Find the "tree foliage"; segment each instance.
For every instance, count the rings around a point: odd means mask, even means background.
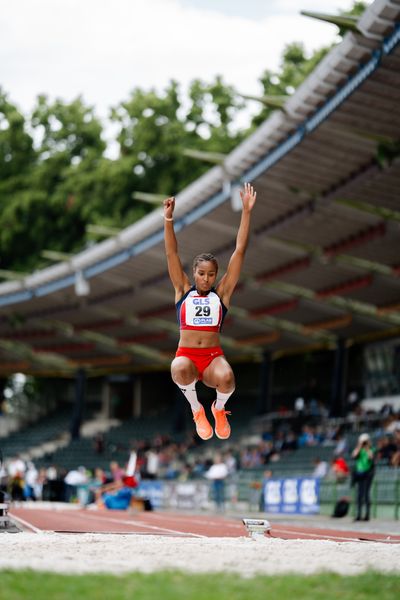
[[[124,227],[143,217],[153,206],[133,198],[133,192],[138,191],[167,195],[176,193],[209,169],[209,164],[192,159],[184,154],[184,148],[227,154],[254,128],[267,118],[274,109],[261,105],[249,128],[238,131],[235,122],[245,102],[220,76],[210,83],[194,79],[186,94],[182,93],[177,82],[171,81],[164,91],[136,89],[110,112],[110,122],[117,131],[115,142],[119,149],[116,157],[107,156],[104,125],[96,116],[93,108],[86,105],[81,97],[69,102],[58,100],[52,102],[45,96],[39,96],[30,115],[24,116],[0,87],[0,269],[29,271],[48,265],[40,253],[45,249],[75,252],[94,242],[87,232],[87,224],[95,224]],[[266,70],[260,78],[262,93],[267,96],[282,96],[292,93],[313,69],[330,48],[322,48],[308,57],[302,44],[294,43],[285,48],[278,73]],[[363,3],[356,2],[351,14],[360,14],[365,7]]]

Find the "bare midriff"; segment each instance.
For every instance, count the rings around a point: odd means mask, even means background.
[[[198,348],[202,348],[215,347],[220,345],[220,337],[219,332],[207,332],[192,330],[181,330],[180,333],[179,347]]]

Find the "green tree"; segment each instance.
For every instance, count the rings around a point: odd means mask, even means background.
[[[31,124],[33,128],[40,130],[42,134],[38,150],[39,156],[43,161],[53,157],[62,157],[66,165],[79,161],[88,156],[95,157],[101,156],[105,149],[105,143],[101,138],[102,126],[94,114],[93,108],[84,105],[82,99],[78,98],[69,104],[59,100],[49,104],[46,96],[40,95],[31,117]]]
[[[224,83],[221,77],[217,76],[211,85],[196,79],[192,82],[189,91],[189,108],[186,114],[187,128],[194,131],[197,137],[192,140],[198,149],[202,149],[214,152],[225,153],[230,151],[244,135],[245,131],[239,132],[233,127],[238,113],[244,106],[244,102],[238,96],[234,88]]]
[[[40,96],[31,118],[28,122],[8,103],[4,103],[9,122],[17,123],[15,129],[20,135],[8,136],[14,143],[10,161],[10,175],[2,180],[0,187],[0,201],[1,205],[0,226],[1,269],[29,270],[45,264],[40,255],[43,249],[48,248],[66,251],[72,251],[81,248],[85,232],[85,223],[80,206],[72,203],[73,181],[81,163],[95,167],[106,146],[101,137],[102,127],[90,108],[85,107],[80,98],[69,104],[57,101],[51,105],[44,96]],[[30,137],[24,130],[32,131]],[[9,134],[11,127],[3,131]],[[35,139],[36,149],[32,146]],[[20,157],[25,157],[24,163]]]
[[[119,124],[120,132],[117,138],[121,149],[121,156],[134,158],[134,171],[138,176],[137,189],[157,193],[176,193],[204,172],[210,166],[184,156],[183,148],[191,148],[223,152],[227,152],[238,142],[238,135],[231,132],[231,123],[238,108],[234,90],[224,84],[221,78],[217,78],[211,85],[197,80],[193,81],[189,89],[186,107],[182,101],[178,84],[172,80],[163,93],[158,93],[154,90],[146,91],[135,89],[129,99],[113,109],[112,114],[113,121]]]
[[[30,167],[35,158],[32,138],[26,131],[24,116],[20,113],[17,107],[9,101],[6,93],[0,87],[0,181],[4,181],[8,179],[25,173]]]

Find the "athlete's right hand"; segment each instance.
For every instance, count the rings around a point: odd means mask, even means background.
[[[166,199],[165,199],[163,203],[164,207],[164,217],[168,219],[171,219],[173,215],[175,204],[175,199],[174,197],[170,197]]]

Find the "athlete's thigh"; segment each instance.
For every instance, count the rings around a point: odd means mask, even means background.
[[[183,377],[192,377],[191,381],[198,378],[198,371],[195,365],[192,360],[185,356],[179,356],[174,358],[171,364],[171,376],[174,381],[179,381]]]
[[[232,378],[234,381],[234,377],[232,369],[228,362],[224,356],[218,356],[212,361],[208,367],[204,370],[202,379],[204,384],[209,387],[213,387],[214,388],[221,384],[222,381],[226,381],[226,379]]]

